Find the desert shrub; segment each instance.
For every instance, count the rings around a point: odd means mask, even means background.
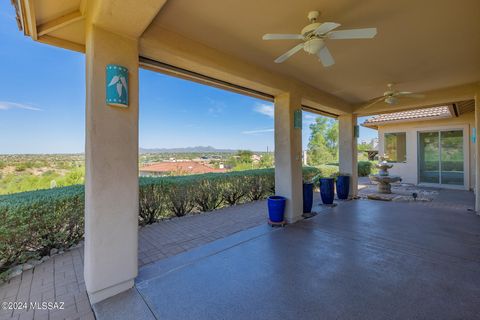
[[[200,211],[205,212],[212,211],[218,208],[222,205],[223,201],[222,192],[222,185],[225,179],[218,175],[214,176],[206,177],[202,179],[196,184],[195,197],[195,202],[198,207]]]
[[[158,183],[148,183],[148,181],[140,180],[139,195],[139,224],[142,225],[151,224],[157,222],[165,211],[167,207],[166,197],[166,193],[164,188],[162,184]]]
[[[372,162],[368,161],[358,161],[358,175],[361,176],[367,176],[371,174],[373,165]]]
[[[173,212],[177,217],[181,217],[193,211],[196,205],[195,200],[195,186],[190,182],[194,181],[190,179],[180,179],[180,177],[175,177],[179,179],[165,180],[166,186],[167,206],[171,212]],[[185,178],[189,178],[186,175]]]
[[[266,198],[268,196],[274,193],[274,189],[275,185],[274,180],[274,176],[271,174],[262,174],[260,175],[251,175],[245,178],[248,180],[247,183],[249,186],[246,196],[250,201],[255,201]]]
[[[25,163],[21,163],[15,166],[15,171],[20,172],[24,171],[28,168],[26,164]]]
[[[239,174],[230,176],[230,178],[225,180],[224,186],[222,189],[222,197],[225,202],[230,206],[238,204],[242,200],[245,198],[249,190],[246,182],[247,178]]]

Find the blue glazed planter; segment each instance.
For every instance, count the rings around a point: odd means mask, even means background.
[[[323,204],[333,204],[334,196],[334,179],[332,178],[321,178],[320,181],[320,189],[321,197]]]
[[[338,176],[336,183],[337,197],[342,200],[348,199],[349,194],[350,178],[349,176]]]
[[[313,183],[303,183],[303,213],[310,213],[312,209],[313,201]]]
[[[281,196],[271,196],[269,197],[268,198],[268,207],[269,219],[273,222],[283,222],[284,220],[284,212],[285,208],[286,198]]]

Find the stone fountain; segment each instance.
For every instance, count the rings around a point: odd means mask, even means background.
[[[389,175],[388,169],[392,168],[393,164],[387,162],[387,158],[385,155],[379,158],[380,162],[376,166],[379,170],[379,174],[370,175],[369,177],[372,182],[378,182],[377,189],[378,193],[387,194],[391,194],[391,183],[395,182],[402,181],[400,176],[393,175]]]

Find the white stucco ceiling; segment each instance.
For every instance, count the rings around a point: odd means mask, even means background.
[[[480,80],[480,38],[478,34],[480,27],[480,0],[453,1],[449,0],[408,0],[396,1],[374,0],[325,0],[321,1],[305,0],[278,1],[274,0],[250,1],[219,0],[175,0],[167,2],[152,23],[180,34],[185,37],[282,74],[288,75],[353,103],[360,103],[381,95],[389,82],[396,83],[399,90],[424,91],[464,84]],[[330,40],[327,44],[336,61],[332,67],[325,68],[318,62],[316,57],[300,52],[282,64],[274,64],[274,59],[295,45],[299,41],[264,41],[260,38],[266,33],[298,33],[308,22],[306,16],[309,10],[323,11],[320,20],[342,23],[342,29],[373,27],[378,27],[378,34],[374,40]]]

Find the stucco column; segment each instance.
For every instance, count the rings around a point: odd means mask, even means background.
[[[86,286],[91,302],[95,303],[132,287],[137,274],[138,218],[138,47],[136,40],[118,35],[91,25],[87,27],[86,42],[86,151],[85,210],[85,252],[84,273]],[[129,71],[129,108],[114,107],[106,104],[106,73],[105,68],[107,64],[116,64],[126,67]]]
[[[295,110],[301,110],[301,98],[291,93],[284,93],[275,97],[274,119],[275,125],[275,191],[276,195],[287,197],[285,212],[285,218],[288,223],[293,223],[300,219],[303,213],[302,169],[302,151],[301,128],[294,128],[294,114]]]
[[[351,198],[357,196],[358,182],[357,153],[357,139],[354,135],[354,128],[357,123],[356,115],[349,114],[339,116],[338,120],[339,122],[339,172],[351,175],[350,182],[350,190],[349,194]]]
[[[475,176],[474,174],[475,182],[475,209],[476,213],[480,215],[480,177],[480,141],[479,137],[480,129],[480,89],[477,89],[475,96],[475,128],[476,132],[475,145]]]

